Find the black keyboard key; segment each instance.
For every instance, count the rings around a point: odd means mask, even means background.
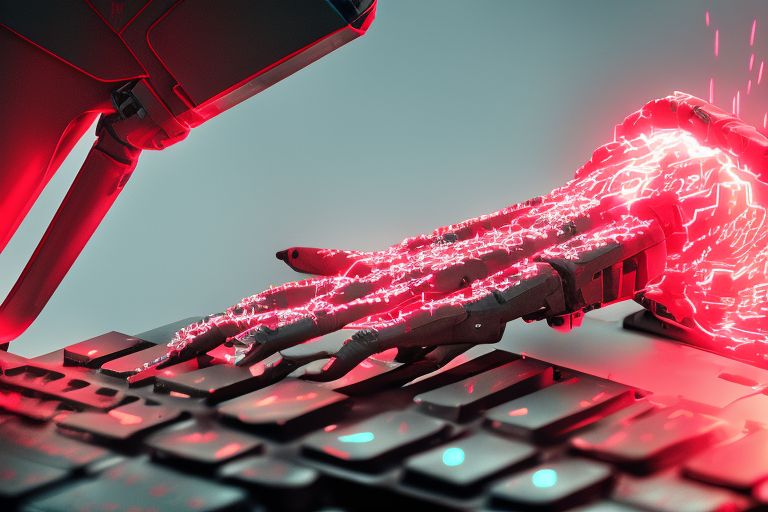
[[[0,389],[0,408],[8,412],[34,420],[39,421],[47,421],[53,418],[59,411],[60,401],[46,398],[31,397],[23,395],[19,392],[10,390],[6,391]]]
[[[98,478],[79,482],[65,488],[54,494],[35,500],[28,505],[27,510],[37,512],[67,512],[80,510],[99,511],[145,511],[152,510],[160,512],[170,511],[193,510],[197,512],[214,512],[246,509],[246,496],[244,491],[207,480],[186,475],[140,460],[132,460],[104,471]]]
[[[174,421],[181,415],[181,411],[175,408],[160,404],[140,400],[111,410],[106,413],[98,413],[86,412],[69,414],[57,423],[61,428],[90,433],[101,439],[120,440],[126,440],[159,426]]]
[[[258,376],[251,375],[250,368],[219,364],[184,373],[176,373],[172,376],[164,375],[160,372],[155,381],[155,392],[177,392],[193,397],[204,397],[212,402],[216,402],[244,394],[256,388],[255,384],[258,382]]]
[[[396,411],[384,413],[348,426],[327,429],[313,434],[305,440],[302,446],[305,452],[309,455],[344,466],[369,471],[381,470],[390,462],[400,459],[410,451],[428,448],[431,442],[436,440],[446,427],[443,421],[431,418],[412,411]]]
[[[674,463],[719,440],[722,435],[725,424],[722,420],[706,415],[679,408],[669,408],[641,417],[626,425],[618,425],[609,429],[597,429],[575,436],[571,441],[572,447],[588,455],[604,460],[621,464],[628,470],[639,473],[647,473]]]
[[[91,464],[99,462],[111,456],[111,452],[101,447],[89,444],[63,436],[57,432],[54,423],[36,424],[13,420],[0,424],[0,453],[10,454],[49,466],[69,470],[76,470]]]
[[[585,377],[576,377],[503,404],[488,411],[486,417],[491,427],[502,432],[509,433],[539,442],[560,438],[565,434],[592,423],[605,416],[633,402],[633,392],[625,386],[608,381]]]
[[[538,451],[532,446],[521,442],[505,439],[482,432],[472,436],[454,441],[449,444],[436,447],[424,453],[413,456],[405,464],[405,480],[410,484],[428,487],[441,493],[464,495],[476,494],[486,482],[497,476],[533,461]]]
[[[106,363],[101,366],[101,371],[105,374],[121,378],[127,378],[136,373],[139,368],[144,364],[156,359],[168,353],[169,348],[165,345],[156,345],[148,348],[119,357]]]
[[[221,468],[219,475],[225,479],[252,489],[263,503],[275,510],[309,510],[319,500],[315,492],[319,479],[319,474],[315,469],[302,466],[284,460],[267,457],[247,457],[240,460],[234,461]]]
[[[336,414],[349,398],[346,396],[325,388],[315,383],[289,378],[263,389],[255,391],[218,405],[219,413],[226,418],[258,428],[265,432],[277,435],[292,435],[300,431],[306,431],[320,424],[328,424],[333,422]]]
[[[79,373],[72,371],[68,371],[63,368],[55,370],[40,366],[32,365],[25,365],[6,370],[0,378],[0,382],[8,387],[27,391],[35,395],[40,395],[72,404],[78,407],[106,410],[115,406],[123,400],[125,394],[117,388],[90,381]]]
[[[64,349],[63,356],[65,365],[85,366],[91,368],[98,368],[107,361],[152,346],[152,344],[144,340],[113,331],[69,346]]]
[[[206,465],[218,464],[239,456],[258,450],[262,447],[262,442],[248,434],[212,424],[208,425],[201,425],[198,421],[185,424],[171,426],[152,434],[145,440],[145,444],[152,448],[159,457]]]
[[[517,474],[493,486],[491,490],[492,500],[494,505],[517,507],[535,510],[557,511],[567,509],[584,503],[607,492],[611,485],[613,477],[611,468],[607,465],[579,459],[563,459],[541,465]]]
[[[65,469],[52,467],[4,453],[0,458],[0,501],[15,500],[63,479],[69,474]]]
[[[465,421],[480,411],[536,390],[552,383],[553,368],[535,361],[520,359],[454,383],[417,395],[414,400],[422,410],[436,416],[455,421]]]
[[[678,479],[670,475],[664,475],[648,478],[623,478],[618,484],[614,496],[615,500],[646,510],[657,512],[736,512],[747,509],[749,505],[748,500],[729,491]]]
[[[686,475],[710,484],[720,485],[747,492],[759,482],[768,478],[768,431],[760,430],[728,444],[713,447],[687,461],[684,467]]]

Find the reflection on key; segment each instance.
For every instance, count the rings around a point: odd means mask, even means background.
[[[622,479],[615,491],[614,499],[643,509],[662,512],[703,511],[723,511],[736,512],[747,509],[747,499],[726,490],[706,486],[693,482],[681,480],[669,475],[644,478],[628,478]]]
[[[578,459],[562,459],[557,461],[541,465],[513,476],[493,486],[491,491],[494,504],[528,509],[560,511],[573,507],[605,493],[612,483],[612,470],[606,465]]]
[[[572,447],[584,453],[597,458],[621,464],[628,470],[639,473],[647,473],[674,463],[691,454],[715,442],[721,438],[725,424],[722,420],[685,409],[669,408],[637,419],[626,425],[618,425],[610,429],[598,429],[578,435],[571,440]]]
[[[171,426],[149,436],[145,442],[152,449],[161,457],[206,465],[218,464],[247,453],[256,451],[261,448],[262,444],[259,440],[243,432],[236,431],[216,425],[202,425],[196,421],[187,424]]]
[[[218,405],[219,413],[226,418],[258,428],[271,434],[280,435],[292,435],[300,431],[305,431],[319,424],[328,424],[336,421],[338,412],[348,398],[340,394],[311,382],[294,379],[286,379],[263,389],[255,391]]]
[[[97,368],[108,361],[152,346],[152,344],[144,340],[114,331],[65,347],[63,353],[65,364],[72,365],[86,366],[90,368]]]
[[[153,428],[173,421],[181,415],[181,411],[175,408],[143,401],[137,401],[113,409],[106,413],[83,412],[70,414],[58,422],[59,426],[67,429],[90,433],[102,439],[121,440],[126,440]]]
[[[162,369],[155,382],[155,390],[159,392],[179,392],[194,397],[205,397],[210,401],[218,401],[245,393],[255,388],[250,386],[258,379],[246,368],[220,364],[183,373],[171,375],[163,375]]]
[[[552,383],[552,367],[533,361],[520,359],[449,385],[418,395],[414,399],[421,409],[436,416],[455,421],[464,421],[479,411],[536,390]]]
[[[405,464],[406,471],[405,480],[411,484],[430,488],[441,493],[464,495],[471,495],[481,490],[483,485],[496,476],[515,469],[530,462],[535,458],[537,451],[533,446],[481,432],[466,438],[457,440],[448,444],[436,447],[424,453],[411,457]]]
[[[617,410],[632,403],[633,398],[631,390],[625,386],[608,381],[585,377],[578,377],[554,385],[501,405],[488,411],[486,416],[491,427],[499,431],[516,435],[539,442],[557,439],[568,433],[592,423]]]
[[[348,426],[336,428],[328,428],[312,435],[302,444],[305,453],[337,464],[370,471],[382,470],[390,462],[417,448],[425,449],[430,446],[430,441],[434,441],[445,428],[444,422],[410,411],[398,411],[385,413]]]
[[[731,443],[715,446],[692,458],[686,463],[684,468],[687,475],[698,480],[717,485],[727,486],[737,490],[748,491],[759,482],[768,478],[768,431],[760,430]]]

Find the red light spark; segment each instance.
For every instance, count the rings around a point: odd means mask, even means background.
[[[757,22],[756,18],[754,18],[752,23],[750,36],[749,43],[750,47],[753,47],[754,45],[756,30],[756,26]],[[751,71],[751,66],[750,69]]]
[[[719,29],[715,29],[714,44],[714,56],[718,58],[719,52]]]
[[[708,9],[705,13],[705,24],[708,28],[710,25],[710,13]]]

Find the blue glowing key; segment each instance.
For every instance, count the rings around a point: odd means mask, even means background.
[[[540,488],[544,488],[553,487],[557,482],[557,472],[552,469],[547,468],[545,469],[541,469],[532,474],[531,480],[534,486]]]
[[[563,510],[578,506],[595,498],[604,496],[608,491],[612,483],[613,477],[612,469],[604,464],[581,459],[565,458],[518,473],[492,487],[491,492],[493,505],[521,509],[530,509]]]
[[[437,447],[414,456],[407,460],[405,466],[406,472],[404,477],[410,485],[428,488],[446,494],[468,496],[481,492],[485,484],[497,477],[525,466],[532,462],[537,452],[533,446],[517,441],[505,439],[489,434],[482,432],[453,441],[450,445]]]
[[[465,458],[465,454],[464,450],[458,447],[451,447],[444,450],[442,456],[442,460],[444,465],[451,467],[459,466],[464,462]]]
[[[367,443],[372,441],[376,438],[373,432],[360,432],[357,433],[339,436],[338,440],[343,443]]]

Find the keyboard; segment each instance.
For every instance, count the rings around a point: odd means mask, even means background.
[[[585,512],[669,511],[678,512],[758,510],[768,508],[768,371],[681,344],[626,331],[615,321],[588,318],[583,329],[564,335],[538,325],[511,324],[500,344],[471,347],[449,361],[424,360],[402,365],[386,352],[366,361],[344,378],[324,384],[293,377],[265,385],[258,364],[250,369],[212,364],[203,357],[137,376],[134,369],[163,352],[174,331],[198,318],[190,318],[137,335],[110,332],[33,359],[0,351],[0,498],[3,510],[46,511],[215,511],[416,510],[574,510]]]

